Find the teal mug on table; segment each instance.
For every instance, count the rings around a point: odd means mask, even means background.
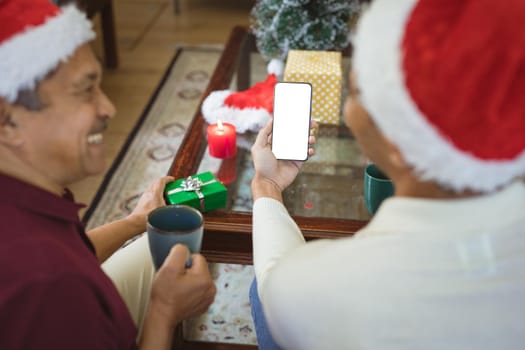
[[[370,214],[374,214],[377,210],[384,199],[393,195],[394,191],[394,187],[392,182],[375,164],[370,164],[365,167],[364,182],[364,194],[365,206]]]
[[[179,243],[186,245],[192,254],[200,252],[203,234],[204,219],[200,211],[192,207],[185,205],[168,205],[154,210],[148,215],[147,226],[147,231],[150,250],[154,265],[157,270],[161,267],[165,259],[173,246]],[[186,264],[187,267],[191,266],[191,255]]]

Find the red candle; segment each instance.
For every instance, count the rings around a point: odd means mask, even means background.
[[[212,124],[208,126],[207,131],[209,151],[211,156],[218,158],[223,158],[223,159],[232,157],[236,155],[237,148],[236,141],[236,130],[234,125],[227,123],[222,123],[219,119],[216,124]]]

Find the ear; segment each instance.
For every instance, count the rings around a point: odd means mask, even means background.
[[[13,113],[14,109],[13,105],[6,101],[4,98],[0,97],[0,144],[10,147],[16,147],[21,145],[23,141],[20,134],[19,129],[16,123],[13,119]]]
[[[405,159],[403,155],[397,146],[391,142],[387,140],[388,154],[387,152],[390,163],[396,168],[399,169],[408,169],[410,168],[409,164],[405,161]]]

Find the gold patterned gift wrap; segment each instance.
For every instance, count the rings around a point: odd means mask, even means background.
[[[342,75],[341,52],[331,51],[297,50],[290,50],[287,57],[284,75],[284,81],[289,82],[309,82],[312,86],[312,118],[323,124],[339,124],[341,111]]]

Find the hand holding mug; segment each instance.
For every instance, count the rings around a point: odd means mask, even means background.
[[[216,292],[216,288],[209,271],[207,262],[203,256],[199,254],[192,254],[192,266],[187,268],[186,263],[191,254],[187,247],[181,244],[176,244],[170,251],[163,264],[158,271],[152,286],[150,309],[162,313],[169,323],[173,327],[180,322],[188,318],[205,312],[214,299]]]

